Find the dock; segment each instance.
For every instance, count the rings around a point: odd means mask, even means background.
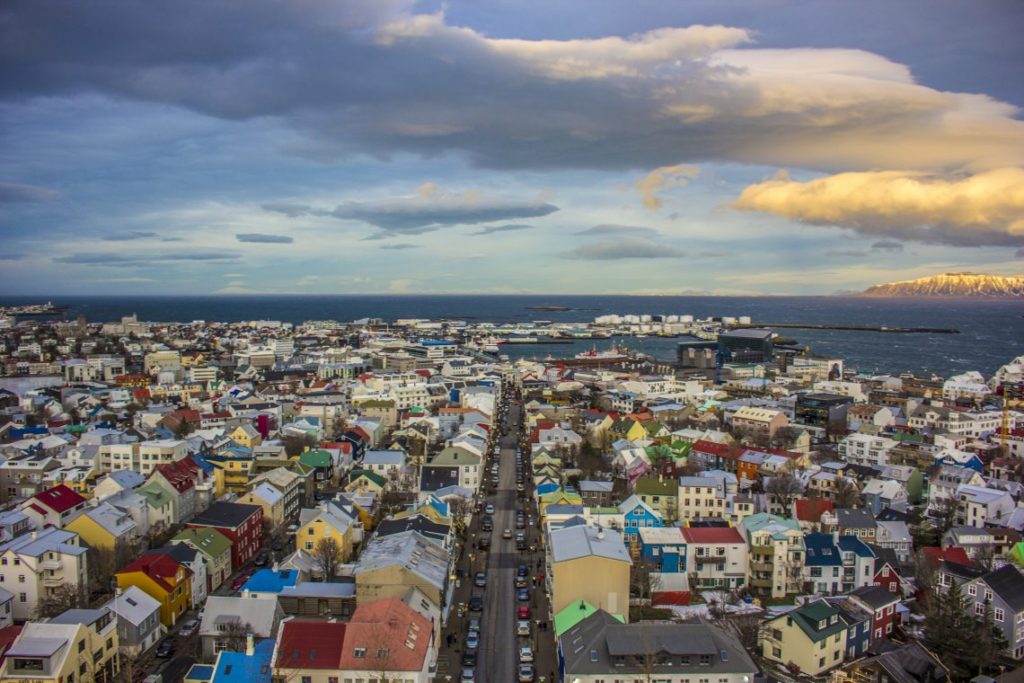
[[[863,332],[896,333],[947,334],[960,334],[960,330],[953,328],[921,327],[895,327],[867,325],[829,324],[801,323],[773,323],[765,322],[757,324],[732,325],[727,329],[748,329],[777,328],[823,330],[858,331]]]

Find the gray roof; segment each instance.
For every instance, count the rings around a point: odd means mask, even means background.
[[[374,536],[361,554],[354,571],[356,575],[399,564],[443,591],[447,580],[449,553],[428,538],[414,531],[407,531],[386,536]]]
[[[658,665],[657,671],[668,675],[681,673],[706,674],[756,674],[759,670],[740,644],[721,630],[703,622],[689,623],[662,623],[642,622],[623,624],[603,610],[598,610],[564,633],[559,642],[565,661],[566,680],[570,680],[575,675],[595,675],[606,673],[613,677],[632,677],[643,674],[647,657],[666,658],[669,663]]]
[[[331,582],[327,583],[316,581],[308,581],[292,586],[285,586],[278,595],[279,598],[292,597],[355,597],[355,582]]]
[[[598,557],[625,562],[631,564],[631,560],[620,534],[614,530],[580,526],[571,526],[553,531],[550,535],[551,553],[554,562],[563,562],[588,557]]]
[[[141,624],[147,617],[160,608],[160,602],[150,596],[136,586],[130,586],[109,602],[108,606],[118,617],[136,625]]]
[[[207,598],[204,615],[200,627],[200,635],[213,635],[218,633],[217,624],[235,621],[240,624],[249,624],[257,637],[264,638],[272,637],[275,624],[282,613],[278,605],[277,596],[211,596]]]

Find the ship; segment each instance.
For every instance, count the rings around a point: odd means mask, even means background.
[[[583,360],[602,359],[611,360],[629,358],[628,353],[624,350],[614,346],[606,350],[598,351],[596,348],[576,354],[574,358]]]

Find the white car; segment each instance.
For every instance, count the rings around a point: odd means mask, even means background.
[[[184,622],[178,634],[182,637],[188,637],[194,634],[198,628],[198,623],[195,619]]]
[[[530,622],[527,620],[518,620],[517,625],[516,632],[518,636],[530,636]]]
[[[519,661],[522,663],[530,663],[534,661],[534,657],[531,646],[522,646],[519,651]]]

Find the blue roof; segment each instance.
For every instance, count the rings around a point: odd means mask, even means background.
[[[242,589],[254,592],[279,593],[286,587],[293,586],[297,583],[299,572],[294,569],[276,570],[265,568],[254,573],[245,584]]]
[[[558,485],[552,482],[549,482],[540,484],[536,488],[537,495],[541,495],[555,491],[559,489]]]
[[[841,550],[847,552],[853,552],[861,557],[875,557],[875,553],[865,543],[855,536],[849,535],[841,535],[838,540],[838,544]]]
[[[211,683],[271,683],[271,662],[275,643],[275,639],[267,639],[256,644],[252,656],[248,655],[242,652],[222,651],[218,658],[215,671]]]
[[[214,666],[199,664],[194,664],[188,671],[185,676],[185,680],[210,681],[214,672]]]
[[[842,565],[841,555],[834,542],[831,534],[821,533],[810,533],[805,536],[806,558],[805,566],[838,566]]]

